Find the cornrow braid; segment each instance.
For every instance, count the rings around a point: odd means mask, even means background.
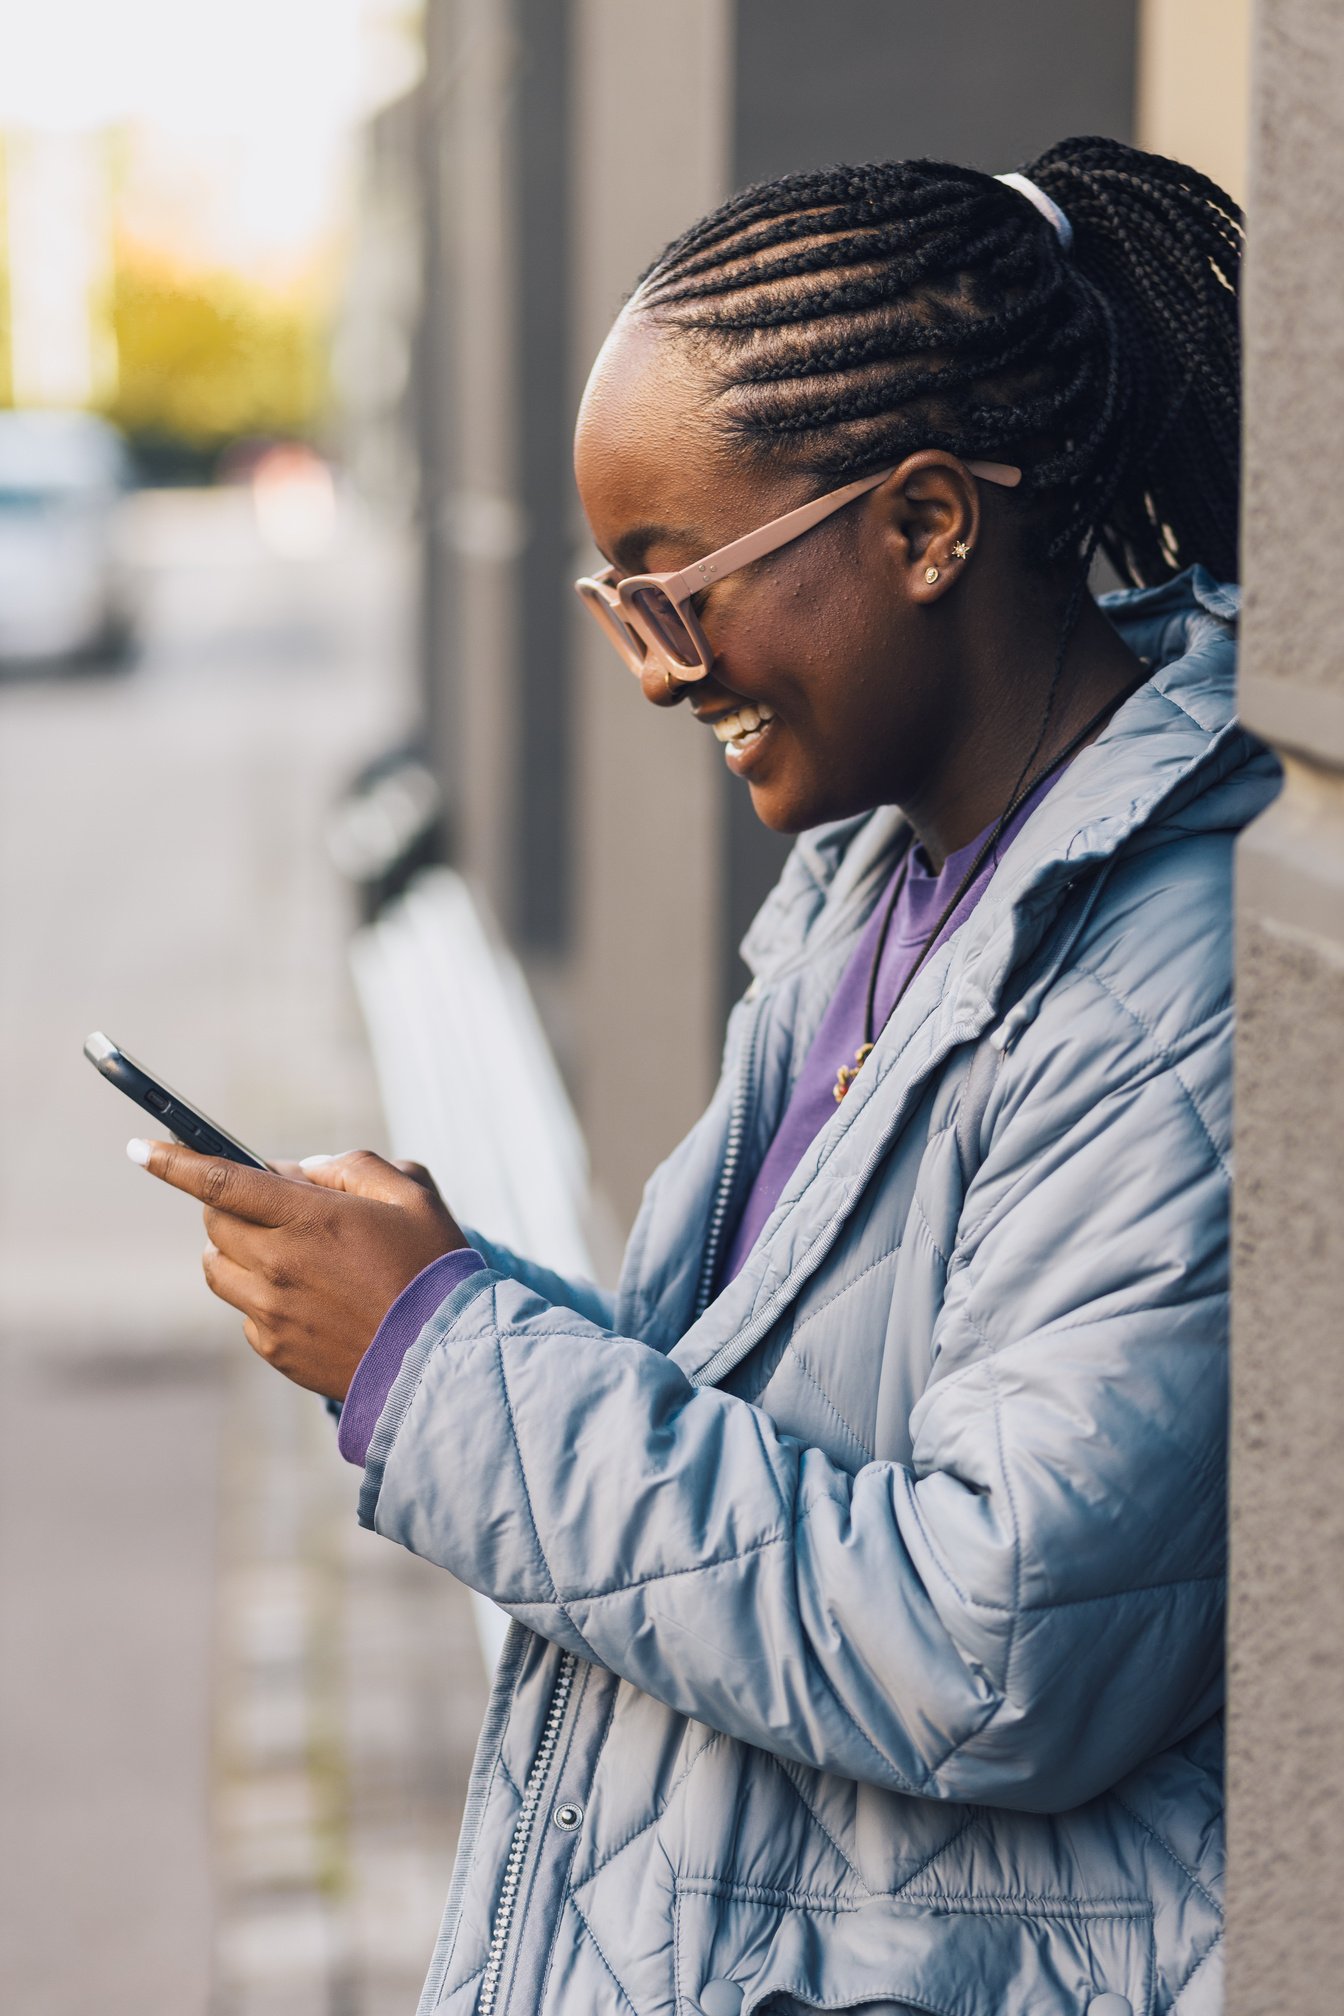
[[[668,246],[640,280],[636,305],[691,337],[713,361],[722,421],[757,452],[782,456],[836,485],[928,446],[1023,467],[1022,504],[1038,516],[1043,557],[1084,570],[1098,544],[1131,584],[1156,584],[1198,559],[1222,578],[1236,578],[1240,360],[1236,298],[1243,225],[1237,206],[1211,181],[1183,165],[1100,137],[1061,141],[1024,171],[1067,214],[1072,247],[1019,192],[978,171],[925,160],[801,172],[744,190]]]

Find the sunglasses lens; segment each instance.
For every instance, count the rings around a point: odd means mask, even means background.
[[[580,584],[579,593],[584,605],[594,617],[622,657],[629,668],[639,672],[647,655],[645,643],[635,630],[624,622],[619,614],[604,597],[593,588]]]
[[[674,604],[661,589],[642,587],[632,592],[631,600],[664,654],[675,665],[690,671],[702,672],[704,664],[700,650]]]

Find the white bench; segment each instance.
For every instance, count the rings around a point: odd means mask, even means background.
[[[568,1276],[594,1277],[594,1268],[584,1227],[589,1209],[588,1157],[582,1134],[521,968],[490,925],[463,877],[446,867],[427,869],[351,941],[351,968],[369,1036],[392,1154],[426,1164],[456,1216],[484,1234]],[[508,1622],[492,1603],[474,1598],[483,1655],[493,1669]]]

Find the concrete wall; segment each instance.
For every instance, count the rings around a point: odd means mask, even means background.
[[[574,1058],[582,1112],[597,1176],[619,1222],[627,1221],[651,1168],[695,1117],[712,1080],[719,1048],[716,927],[722,869],[717,747],[684,708],[669,716],[647,706],[637,684],[575,600],[577,915]],[[575,0],[576,162],[572,212],[574,408],[592,360],[635,277],[662,246],[721,198],[727,188],[731,18],[728,0],[679,0],[674,34],[665,0]],[[575,555],[587,571],[595,557],[573,499]]]
[[[510,8],[491,0],[452,0],[431,10],[431,27],[437,36],[432,171],[436,178],[443,260],[433,318],[439,372],[446,386],[442,485],[428,522],[432,568],[439,573],[438,633],[428,639],[436,683],[448,688],[435,710],[437,755],[452,792],[456,854],[512,926],[512,865],[521,778],[514,729],[522,709],[517,642],[518,575],[525,524],[519,492],[515,334],[519,324],[514,251],[518,226],[513,119],[516,54]]]
[[[512,854],[512,920],[519,942],[534,954],[564,957],[573,939],[577,894],[573,844],[578,726],[574,701],[571,626],[573,367],[571,216],[577,104],[572,73],[575,40],[568,8],[552,0],[516,0],[517,48],[513,114],[517,130],[515,296],[518,302],[515,449],[524,516],[517,615],[518,703],[515,727],[519,780]]]
[[[1255,19],[1246,302],[1247,463],[1244,496],[1245,619],[1241,695],[1245,719],[1286,756],[1284,794],[1241,842],[1238,1057],[1229,1739],[1229,2016],[1335,2016],[1343,1998],[1338,1950],[1339,1882],[1344,1859],[1344,1501],[1339,1478],[1344,1432],[1344,809],[1344,671],[1334,557],[1344,546],[1344,217],[1344,12],[1335,0],[1261,0]]]

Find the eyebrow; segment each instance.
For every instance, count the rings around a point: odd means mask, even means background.
[[[615,564],[627,572],[646,571],[636,563],[644,561],[649,548],[660,542],[687,543],[696,554],[709,550],[704,541],[704,535],[694,528],[683,527],[674,529],[658,524],[647,524],[632,527],[613,545],[612,558]]]

